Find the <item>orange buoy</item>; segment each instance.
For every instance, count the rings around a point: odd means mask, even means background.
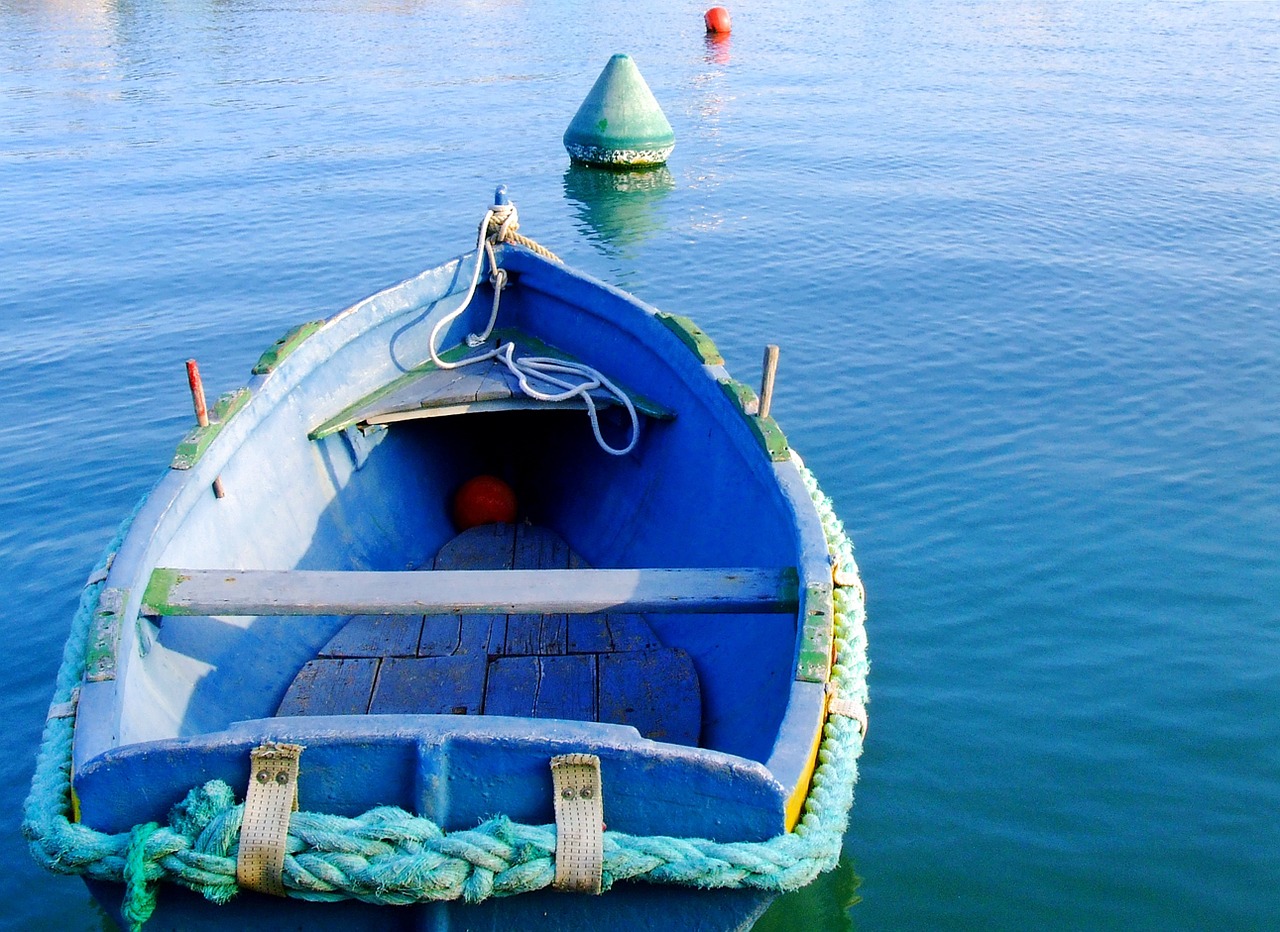
[[[710,9],[705,13],[704,19],[708,33],[719,34],[727,34],[731,32],[731,22],[729,13],[726,8],[718,6]]]
[[[494,476],[480,475],[465,482],[454,495],[452,511],[455,524],[460,531],[481,525],[495,523],[514,523],[517,515],[517,503],[514,491],[506,482]]]

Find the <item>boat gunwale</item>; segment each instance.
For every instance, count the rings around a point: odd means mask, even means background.
[[[376,328],[404,314],[427,308],[425,320],[433,307],[464,291],[463,271],[476,254],[472,250],[368,296],[333,315],[269,372],[253,375],[248,382],[249,399],[189,470],[168,469],[144,502],[109,571],[105,586],[122,591],[116,679],[84,684],[75,743],[75,765],[80,768],[105,751],[144,742],[122,742],[123,684],[129,681],[131,664],[140,662],[138,618],[147,579],[182,524],[215,479],[262,422],[303,382],[336,354]],[[797,676],[805,617],[815,609],[814,598],[826,600],[825,610],[830,618],[831,562],[821,524],[793,459],[771,462],[739,411],[734,413],[717,385],[731,378],[723,364],[704,364],[667,328],[654,319],[661,312],[644,301],[608,283],[544,259],[522,247],[505,244],[498,255],[534,288],[541,275],[562,275],[582,286],[602,290],[641,312],[653,323],[652,334],[641,332],[648,322],[634,327],[580,303],[574,305],[648,342],[669,340],[670,372],[680,375],[686,390],[703,397],[712,410],[726,409],[717,422],[747,462],[753,457],[766,464],[781,495],[788,502],[799,546],[797,563],[802,604],[797,620],[797,642],[791,665],[793,678],[771,756],[763,763],[787,789],[803,795],[807,789],[806,764],[795,762],[795,741],[813,748],[807,768],[811,770],[825,708],[821,700],[815,705],[813,685]],[[800,725],[802,734],[787,734],[782,727],[793,721],[786,711],[813,708],[813,721]],[[421,299],[423,289],[451,276],[452,284],[424,305]],[[709,379],[711,384],[695,382],[695,372]],[[678,353],[688,358],[681,366],[674,363]],[[555,290],[546,292],[565,301]]]

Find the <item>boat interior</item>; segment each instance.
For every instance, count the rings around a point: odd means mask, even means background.
[[[312,339],[328,357],[267,402],[239,414],[243,437],[215,466],[225,499],[193,486],[216,475],[204,462],[170,492],[172,507],[156,505],[158,533],[137,566],[185,571],[261,570],[333,574],[474,571],[480,588],[494,584],[493,573],[530,569],[575,572],[574,585],[591,589],[591,572],[783,567],[791,574],[764,596],[728,611],[690,602],[653,610],[603,582],[597,605],[510,604],[507,611],[317,609],[172,611],[145,604],[137,619],[137,648],[120,697],[114,744],[191,738],[253,720],[303,716],[360,716],[417,715],[496,716],[625,724],[650,739],[766,762],[774,752],[796,681],[799,626],[794,568],[801,562],[795,505],[741,414],[697,359],[619,291],[581,300],[541,285],[532,271],[514,276],[492,344],[511,339],[524,351],[587,360],[624,388],[639,413],[639,442],[624,456],[603,451],[581,402],[570,405],[529,401],[495,365],[444,371],[428,363],[401,364],[408,316],[420,333],[431,314],[386,315],[390,363],[363,375],[330,328]],[[477,474],[500,477],[515,491],[516,521],[460,531],[451,516],[451,496]],[[626,409],[599,397],[599,431],[611,444],[624,445],[632,424]],[[482,320],[492,296],[482,285],[473,303]],[[446,336],[456,346],[474,319]],[[821,684],[814,685],[813,714],[821,712]],[[254,389],[258,395],[274,391],[270,376]]]

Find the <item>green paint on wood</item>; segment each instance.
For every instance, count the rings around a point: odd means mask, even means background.
[[[658,311],[657,319],[676,335],[700,360],[705,365],[723,365],[724,359],[713,340],[688,317]]]
[[[116,676],[118,647],[121,617],[128,594],[124,589],[104,589],[93,616],[92,624],[85,650],[85,670],[84,677],[87,682],[98,682],[114,680]]]
[[[802,607],[802,624],[796,678],[803,681],[824,683],[829,679],[834,639],[834,608],[831,587],[827,585],[812,583],[806,587]]]
[[[340,413],[326,421],[308,433],[308,440],[319,440],[353,426],[361,419],[356,414],[379,399],[398,391],[401,387],[418,379],[428,372],[437,371],[439,367],[429,361],[412,369],[343,409]],[[478,352],[463,345],[436,353],[443,362],[456,362]]]
[[[575,161],[597,166],[623,168],[663,164],[674,148],[675,135],[660,106],[630,56],[616,53],[608,62],[576,113],[563,137],[564,146]]]
[[[720,380],[720,387],[729,397],[744,417],[752,417],[754,411],[758,409],[758,400],[754,391],[744,383],[731,378]]]
[[[179,444],[170,466],[175,469],[190,469],[195,465],[213,440],[227,423],[249,400],[251,393],[246,387],[225,394],[219,398],[210,414],[209,426],[193,428]]]
[[[257,375],[264,375],[271,372],[304,341],[322,327],[326,321],[318,320],[304,323],[292,328],[263,353],[251,371]]]
[[[791,457],[788,442],[781,428],[771,416],[760,417],[754,416],[748,419],[750,426],[774,462],[785,462]]]
[[[755,393],[750,387],[732,378],[720,381],[721,387],[742,414],[758,440],[774,462],[781,462],[790,459],[789,445],[784,433],[776,422],[771,416],[761,417],[757,414],[759,403]]]
[[[140,613],[155,615],[179,615],[188,613],[181,607],[173,604],[173,592],[182,577],[177,570],[169,568],[155,568],[144,591]]]

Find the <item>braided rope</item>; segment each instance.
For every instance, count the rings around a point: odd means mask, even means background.
[[[292,814],[282,878],[288,897],[316,901],[355,899],[374,904],[405,904],[442,900],[478,901],[548,888],[554,879],[555,827],[523,825],[498,816],[470,830],[446,833],[435,823],[395,807],[380,807],[353,818],[304,811]],[[74,718],[58,713],[48,721],[21,827],[36,860],[49,870],[126,884],[123,914],[131,929],[140,929],[154,910],[158,881],[167,879],[197,891],[215,903],[225,903],[237,893],[236,858],[243,808],[228,785],[218,780],[193,789],[169,813],[167,826],[149,823],[120,834],[101,833],[71,820],[71,757]],[[611,830],[604,833],[603,889],[620,880],[785,892],[801,888],[837,863],[852,804],[864,728],[855,717],[832,715],[827,721],[803,816],[794,830],[763,842],[722,843],[704,839],[630,835]],[[840,696],[865,707],[868,666],[862,586],[848,586],[835,591],[835,659],[830,680]],[[84,588],[59,673],[50,713],[69,702],[83,675],[85,642],[103,582],[100,578]],[[809,471],[796,461],[822,522],[832,557],[843,572],[856,579],[852,547],[836,514]],[[130,517],[107,551],[118,549]]]
[[[508,242],[520,245],[549,260],[562,264],[564,263],[558,256],[535,241],[517,232],[519,225],[514,205],[508,204],[491,208],[487,225],[488,237],[495,243]]]

